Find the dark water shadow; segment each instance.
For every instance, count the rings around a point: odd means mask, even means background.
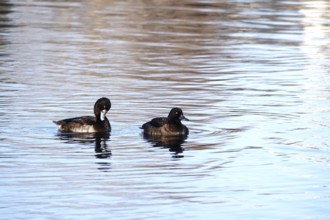
[[[186,136],[180,137],[155,137],[144,134],[143,136],[145,140],[149,142],[154,147],[165,148],[169,149],[170,152],[172,152],[172,157],[175,158],[183,158],[184,156],[182,154],[185,149],[182,146],[182,145],[185,141],[187,138]]]
[[[110,134],[108,133],[58,133],[57,136],[58,136],[60,140],[64,140],[67,143],[76,143],[87,144],[89,145],[94,143],[95,157],[100,159],[109,158],[112,154],[110,148],[109,148],[107,143],[110,139]]]

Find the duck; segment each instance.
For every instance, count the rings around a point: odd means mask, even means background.
[[[187,136],[189,133],[189,129],[183,124],[180,122],[183,120],[189,121],[189,119],[185,117],[181,108],[172,108],[168,115],[168,117],[161,117],[155,118],[148,122],[144,123],[141,127],[143,130],[144,135],[149,137],[174,136]]]
[[[58,131],[62,132],[73,133],[87,133],[106,132],[110,132],[111,130],[111,126],[106,114],[110,109],[111,107],[111,103],[109,99],[105,97],[102,97],[95,102],[94,107],[94,115],[96,116],[84,116],[72,118],[65,119],[57,121],[53,121],[57,126],[58,127]]]

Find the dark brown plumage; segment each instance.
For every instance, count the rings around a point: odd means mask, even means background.
[[[187,127],[181,123],[181,120],[188,120],[183,114],[182,110],[179,108],[173,108],[170,112],[168,116],[169,117],[163,117],[155,118],[148,122],[144,124],[140,127],[144,130],[144,134],[148,136],[186,136],[190,133]]]

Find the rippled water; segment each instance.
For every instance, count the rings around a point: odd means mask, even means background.
[[[212,0],[156,1],[109,1],[103,0],[87,1],[3,0],[0,4],[0,175],[0,219],[218,219],[330,219],[330,158],[329,154],[330,108],[330,1],[245,1],[236,0],[216,1]],[[58,134],[52,120],[92,114],[94,102],[102,96],[111,98],[112,108],[108,114],[113,130],[110,136],[80,135],[67,136]],[[182,143],[174,143],[167,140],[149,141],[142,137],[139,126],[154,117],[166,116],[171,108],[176,106],[181,107],[190,121],[184,123],[190,128],[190,136]]]

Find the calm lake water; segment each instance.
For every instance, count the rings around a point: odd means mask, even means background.
[[[330,219],[330,50],[330,1],[205,0],[117,1],[96,0],[92,1],[76,0],[61,1],[45,0],[1,0],[0,8],[0,219],[232,219]],[[108,115],[113,129],[110,136],[80,135],[59,135],[52,121],[82,115],[92,115],[94,102],[101,97],[109,97],[113,106]],[[138,126],[155,117],[166,116],[172,107],[181,107],[190,121],[185,123],[191,131],[186,141],[157,140],[153,141],[144,139]]]

